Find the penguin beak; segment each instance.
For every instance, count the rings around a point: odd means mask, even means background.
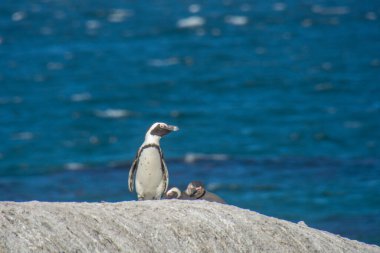
[[[177,131],[180,129],[176,126],[171,125],[167,125],[162,128],[169,130],[170,131]]]
[[[161,137],[173,131],[177,131],[180,129],[176,126],[169,125],[163,124],[159,124],[161,125],[157,125],[154,129],[153,128],[150,132],[151,135],[156,135]]]
[[[191,185],[192,186],[189,186],[186,190],[186,194],[191,197],[193,197],[194,196],[196,192],[196,188]]]
[[[199,186],[200,187],[196,187],[195,192],[199,192],[200,193],[204,191],[203,187]],[[194,194],[195,194],[195,193],[194,192]]]

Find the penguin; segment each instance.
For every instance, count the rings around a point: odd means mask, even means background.
[[[174,187],[170,189],[165,193],[165,199],[179,199],[181,196],[181,192],[179,188],[175,187]]]
[[[170,189],[165,193],[165,199],[178,199],[187,200],[191,200],[194,198],[190,198],[186,193],[187,192],[181,192],[180,188],[174,187]]]
[[[209,201],[212,202],[216,202],[224,204],[226,204],[226,202],[221,198],[215,194],[207,191],[205,188],[203,183],[199,181],[194,181],[190,182],[185,192],[191,198]]]
[[[171,132],[179,130],[178,126],[173,126],[158,122],[152,125],[148,130],[145,136],[145,140],[139,149],[130,169],[129,174],[128,184],[130,192],[133,192],[135,184],[138,200],[159,200],[167,190],[169,181],[169,177],[167,167],[165,163],[162,151],[160,147],[160,139]]]

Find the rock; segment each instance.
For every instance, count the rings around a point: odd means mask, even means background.
[[[66,203],[26,202],[22,203],[8,202],[0,202],[0,252],[103,252],[282,252],[380,252],[380,247],[351,240],[305,226],[265,216],[255,212],[228,205],[203,201],[167,200],[151,201],[108,203]]]

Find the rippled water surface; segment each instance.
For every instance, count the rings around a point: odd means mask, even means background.
[[[18,1],[4,0],[0,5],[0,200],[93,201],[118,201],[135,199],[126,186],[129,165],[142,141],[146,130],[156,120],[178,125],[181,130],[164,138],[162,144],[169,168],[171,184],[184,188],[189,181],[196,179],[205,181],[209,189],[224,197],[229,203],[265,214],[293,221],[303,220],[307,225],[370,243],[380,244],[380,101],[380,2],[376,1],[232,1],[154,1],[149,3],[133,1]]]

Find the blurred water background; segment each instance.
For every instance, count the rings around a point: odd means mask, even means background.
[[[135,195],[128,192],[127,177],[130,164],[149,126],[157,120],[180,126],[181,130],[164,138],[162,144],[169,169],[171,185],[184,188],[189,181],[196,179],[206,181],[208,189],[220,195],[231,204],[295,222],[302,220],[310,226],[366,242],[380,244],[380,2],[348,0],[324,1],[305,0],[265,1],[226,0],[222,1],[147,1],[1,0],[0,8],[0,200],[23,201],[119,201],[135,199]]]

